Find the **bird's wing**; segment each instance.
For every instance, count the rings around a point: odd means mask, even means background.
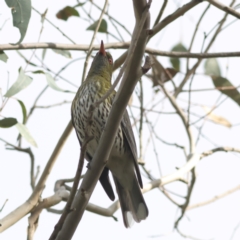
[[[141,188],[143,187],[142,180],[139,168],[137,155],[137,151],[136,144],[133,132],[131,124],[127,110],[125,110],[121,123],[121,127],[125,138],[126,138],[128,144],[131,150],[133,157],[135,169],[137,176],[138,181]]]

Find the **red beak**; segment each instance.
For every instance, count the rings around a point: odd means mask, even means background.
[[[101,43],[99,53],[100,53],[105,56],[106,56],[106,53],[104,47],[103,41],[101,41]]]

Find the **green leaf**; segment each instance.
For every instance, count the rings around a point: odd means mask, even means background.
[[[10,88],[5,95],[5,97],[11,97],[19,92],[24,89],[31,84],[32,80],[33,79],[26,75],[25,75],[24,71],[21,67],[20,72],[18,78],[16,81]]]
[[[35,141],[31,135],[27,127],[24,125],[20,123],[18,123],[15,125],[19,132],[25,140],[31,144],[32,145],[36,147],[37,147],[37,145]]]
[[[102,21],[98,30],[98,32],[105,33],[109,32],[107,30],[107,23],[105,19],[102,19]],[[97,27],[98,21],[95,22],[86,29],[86,30],[90,30],[95,31],[96,27]]]
[[[26,108],[24,104],[21,100],[17,100],[19,103],[21,107],[23,116],[23,121],[22,121],[24,125],[26,123],[27,113],[27,112]]]
[[[81,3],[79,2],[76,6],[75,4],[75,8],[78,7],[83,6],[86,2]]]
[[[65,90],[61,89],[63,88],[58,87],[56,83],[52,77],[49,73],[45,73],[46,79],[49,86],[53,89],[59,91],[65,92]]]
[[[74,8],[70,6],[66,6],[66,7],[59,11],[56,15],[57,18],[60,19],[67,21],[69,17],[74,16],[78,17],[80,16],[78,11]]]
[[[185,46],[181,43],[178,43],[178,44],[174,46],[171,50],[171,52],[187,52],[187,50]],[[170,61],[172,65],[175,70],[180,71],[180,59],[178,58],[173,57],[169,59],[171,60]]]
[[[9,128],[17,124],[17,120],[14,118],[5,118],[1,120],[0,121],[0,127],[3,128]]]
[[[2,62],[7,62],[8,58],[8,56],[3,52],[5,51],[0,50],[0,60],[4,61]]]
[[[56,53],[59,54],[67,58],[71,58],[71,54],[70,51],[66,50],[55,49],[51,49]]]
[[[21,43],[25,36],[28,26],[31,15],[31,0],[5,0],[5,1],[9,8],[11,8],[13,20],[13,26],[17,27],[19,29],[20,33],[21,36],[19,41],[15,44],[17,44]]]
[[[43,49],[42,52],[42,59],[43,61],[46,55],[47,49]]]
[[[205,74],[207,75],[214,76],[220,76],[221,74],[220,68],[218,62],[215,58],[209,58],[211,59],[207,59],[204,66],[205,70]]]
[[[37,70],[32,72],[34,74],[45,74],[45,72],[41,70]]]
[[[211,77],[214,85],[218,90],[229,97],[234,101],[240,106],[240,94],[236,88],[235,90],[235,88],[229,80],[220,76],[213,76]],[[220,89],[226,87],[231,89]]]

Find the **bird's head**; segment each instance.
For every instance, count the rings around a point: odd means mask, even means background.
[[[97,75],[102,77],[106,80],[111,81],[111,79],[113,68],[113,59],[110,53],[106,52],[104,46],[103,41],[101,41],[100,49],[99,51],[94,58],[90,69],[88,75],[89,76]]]

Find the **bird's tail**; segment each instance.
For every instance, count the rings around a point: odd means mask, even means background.
[[[128,190],[124,189],[115,177],[113,177],[114,179],[119,198],[120,203],[124,222],[125,227],[127,228],[131,226],[133,221],[132,222],[132,217],[136,222],[140,222],[142,220],[146,219],[148,215],[148,209],[145,202],[141,191],[138,183],[136,177],[134,179],[131,190]]]

